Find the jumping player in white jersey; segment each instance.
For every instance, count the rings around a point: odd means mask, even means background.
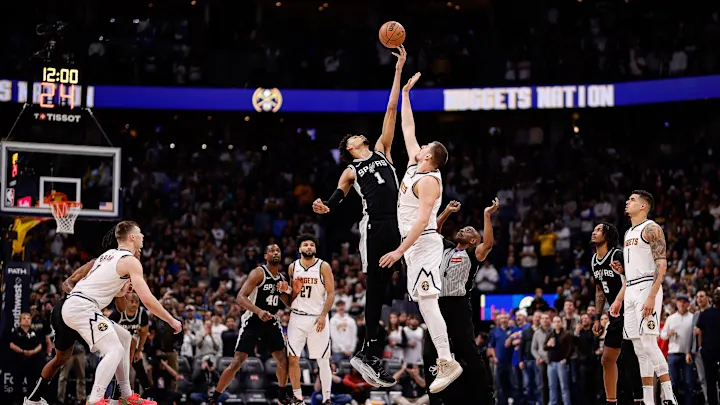
[[[143,269],[138,259],[134,257],[134,253],[143,247],[143,236],[138,225],[131,221],[122,221],[115,228],[115,236],[119,247],[107,251],[95,260],[93,267],[83,279],[76,284],[63,306],[61,315],[64,323],[86,341],[92,352],[100,352],[102,359],[97,367],[94,385],[85,405],[107,405],[107,399],[103,396],[114,374],[117,379],[121,394],[120,405],[157,405],[154,401],[144,400],[131,391],[129,375],[130,369],[130,351],[132,337],[128,331],[108,319],[100,311],[109,305],[115,297],[125,295],[132,286],[143,303],[151,312],[166,322],[179,334],[182,329],[182,324],[167,312],[153,295],[143,277]]]
[[[323,396],[323,404],[331,404],[332,371],[330,364],[330,332],[327,326],[328,320],[328,314],[334,302],[334,280],[331,267],[327,262],[316,258],[317,241],[312,235],[300,235],[297,240],[301,257],[289,266],[288,271],[289,278],[292,282],[291,305],[292,309],[288,326],[287,339],[289,366],[289,374],[294,393],[295,404],[303,405],[299,357],[307,343],[309,358],[317,360]]]
[[[660,322],[663,298],[662,284],[667,269],[665,236],[661,226],[646,217],[655,204],[651,194],[644,190],[634,190],[626,202],[626,212],[631,220],[631,227],[625,234],[623,255],[625,265],[621,267],[618,263],[613,264],[613,268],[620,273],[624,272],[626,285],[623,303],[615,302],[610,309],[611,315],[618,316],[624,304],[624,337],[632,341],[638,360],[643,388],[643,398],[645,405],[655,405],[653,386],[654,374],[658,375],[664,398],[663,405],[677,405],[669,374],[668,364],[657,342],[660,331]]]
[[[444,249],[442,237],[437,233],[437,216],[442,198],[442,180],[439,168],[447,162],[448,152],[441,143],[435,141],[420,148],[415,135],[415,128],[409,94],[410,90],[421,76],[417,72],[403,88],[401,113],[403,134],[409,158],[408,167],[400,186],[398,205],[398,223],[402,242],[397,249],[383,256],[380,260],[381,267],[390,267],[403,256],[407,266],[407,287],[410,298],[418,302],[419,307],[438,355],[437,364],[430,370],[437,376],[428,388],[431,393],[440,392],[461,375],[463,369],[451,353],[446,323],[441,313],[438,300],[441,292],[441,281],[440,268]]]

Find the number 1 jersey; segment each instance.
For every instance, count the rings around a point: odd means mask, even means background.
[[[384,154],[374,151],[367,158],[361,159],[355,159],[348,167],[352,169],[355,173],[355,180],[353,186],[356,191],[361,198],[363,209],[363,215],[372,218],[395,218],[397,210],[398,188],[398,180],[394,166],[388,161]]]

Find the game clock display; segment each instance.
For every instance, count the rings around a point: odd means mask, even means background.
[[[40,108],[68,107],[72,110],[76,105],[76,99],[80,100],[82,91],[81,86],[79,86],[81,75],[80,71],[75,68],[55,67],[45,66],[42,71],[41,93],[39,103]]]

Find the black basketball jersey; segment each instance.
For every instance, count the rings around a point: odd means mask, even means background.
[[[281,302],[280,297],[281,293],[278,289],[278,284],[284,280],[283,275],[278,273],[277,277],[273,277],[272,273],[268,269],[265,265],[260,266],[264,273],[264,279],[250,295],[249,298],[257,307],[268,312],[274,316],[280,308]],[[258,317],[254,313],[247,311],[244,313],[249,316],[253,316]]]
[[[363,206],[363,214],[368,216],[383,217],[395,217],[397,213],[398,182],[395,169],[382,153],[375,151],[368,158],[362,159],[356,159],[348,166],[354,170],[355,176],[354,188],[361,198]]]
[[[623,276],[612,269],[611,264],[614,260],[624,264],[623,259],[622,250],[615,248],[611,248],[602,259],[598,259],[597,254],[593,255],[591,263],[593,276],[596,283],[600,283],[608,303],[611,304],[614,302],[623,286]],[[602,311],[602,308],[598,308],[598,311]]]
[[[114,311],[111,315],[110,319],[128,331],[134,337],[138,337],[140,328],[149,325],[149,318],[147,313],[143,307],[139,307],[135,315],[131,317],[125,312]]]

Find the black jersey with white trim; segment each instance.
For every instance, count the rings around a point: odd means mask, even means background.
[[[397,211],[398,187],[398,181],[395,169],[383,153],[374,150],[366,159],[355,159],[348,167],[354,171],[355,175],[354,188],[361,198],[363,207],[363,214],[372,217],[384,217],[395,218]]]
[[[624,283],[624,276],[618,273],[612,268],[611,263],[615,261],[623,263],[623,254],[621,250],[616,248],[612,248],[600,260],[597,256],[597,253],[593,255],[591,263],[593,276],[596,283],[600,283],[608,303],[611,304],[615,301]],[[598,308],[598,311],[602,311],[602,308]]]

